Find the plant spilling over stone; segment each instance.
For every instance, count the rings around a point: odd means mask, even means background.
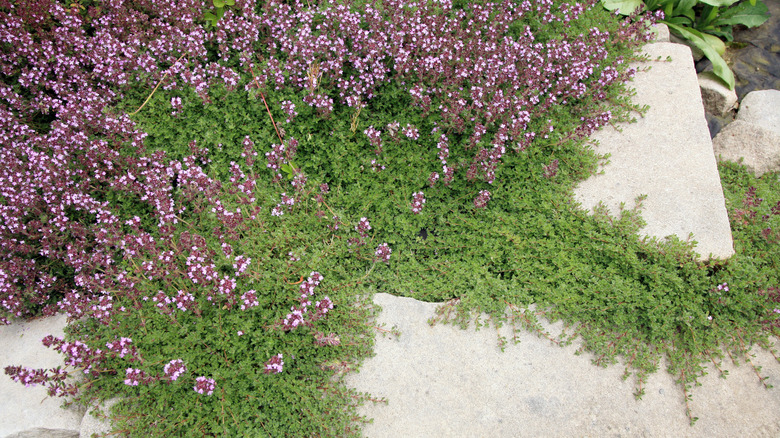
[[[4,144],[0,174],[0,303],[6,315],[25,316],[65,311],[71,320],[64,339],[46,338],[45,344],[63,354],[69,371],[9,367],[5,371],[22,384],[46,384],[53,395],[69,395],[86,404],[120,395],[124,397],[112,412],[116,432],[133,436],[226,435],[235,436],[347,436],[360,434],[355,407],[369,396],[350,391],[335,379],[371,353],[370,294],[376,288],[428,300],[459,298],[455,319],[462,322],[479,310],[501,319],[509,309],[535,301],[551,317],[569,320],[604,364],[623,354],[641,382],[665,354],[682,385],[690,385],[721,342],[744,347],[776,327],[777,314],[765,310],[777,297],[775,276],[747,284],[731,266],[702,268],[685,243],[639,241],[637,213],[586,215],[571,203],[570,186],[593,171],[598,157],[581,147],[586,136],[603,125],[630,115],[623,82],[634,73],[628,65],[649,21],[619,21],[593,2],[549,1],[263,3],[236,0],[217,22],[204,16],[205,2],[85,1],[67,7],[52,1],[14,3],[0,0],[0,27],[5,45],[0,58],[0,130]],[[82,384],[66,379],[75,370],[86,378]]]

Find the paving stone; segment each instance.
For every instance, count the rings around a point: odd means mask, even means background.
[[[0,437],[26,432],[33,433],[39,429],[55,430],[59,433],[74,433],[78,437],[83,410],[74,407],[66,409],[61,408],[64,399],[48,397],[47,390],[42,386],[27,388],[13,380],[3,372],[0,376]],[[66,318],[63,314],[54,317],[42,318],[25,322],[17,321],[9,325],[0,326],[0,343],[3,347],[0,351],[0,369],[9,366],[24,366],[32,368],[51,368],[63,365],[62,356],[54,351],[43,346],[40,341],[47,335],[63,336],[63,329],[66,323]]]
[[[592,209],[602,201],[613,214],[618,214],[621,202],[631,209],[637,196],[647,195],[642,213],[647,224],[641,231],[644,235],[662,238],[673,234],[685,241],[691,232],[697,244],[695,249],[703,259],[713,258],[724,259],[734,254],[733,243],[724,197],[701,100],[698,82],[688,46],[669,43],[655,43],[644,46],[650,60],[671,56],[671,61],[650,61],[651,70],[638,72],[631,86],[636,89],[635,104],[649,106],[648,112],[635,123],[621,124],[620,132],[610,127],[597,132],[591,138],[599,143],[594,148],[599,154],[610,154],[609,163],[602,167],[603,173],[593,176],[575,188],[575,198],[587,209]]]

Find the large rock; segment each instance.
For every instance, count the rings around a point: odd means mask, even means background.
[[[430,326],[427,322],[440,304],[430,303],[378,293],[373,301],[383,308],[375,322],[388,328],[395,327],[401,332],[400,338],[377,336],[374,356],[364,362],[357,374],[346,375],[346,385],[379,398],[386,398],[388,403],[369,403],[359,408],[362,414],[374,420],[364,428],[364,436],[371,438],[460,437],[560,437],[578,436],[657,437],[780,437],[780,389],[764,389],[750,366],[735,367],[725,364],[730,375],[722,380],[715,371],[701,378],[702,386],[692,390],[691,407],[700,420],[691,428],[685,413],[685,402],[681,389],[662,363],[658,372],[649,376],[642,401],[634,399],[635,381],[621,379],[625,367],[618,365],[601,368],[594,365],[590,354],[575,355],[579,344],[560,347],[534,333],[518,332],[518,345],[512,345],[511,326],[465,330],[449,325]],[[780,382],[780,366],[769,352],[760,350],[750,359],[775,386]],[[503,353],[497,346],[498,334],[507,337],[509,344]],[[556,337],[562,328],[560,324],[544,326]]]
[[[762,90],[750,92],[744,97],[737,115],[737,119],[746,122],[758,125],[765,129],[772,131],[780,136],[780,90]]]
[[[749,170],[760,176],[767,172],[780,171],[780,134],[763,126],[739,120],[735,120],[720,131],[713,141],[713,148],[715,155],[724,160],[737,162],[741,161]]]
[[[61,408],[64,399],[49,397],[45,388],[40,386],[29,388],[11,380],[3,371],[0,377],[0,437],[16,436],[21,437],[49,436],[53,437],[64,436],[78,436],[83,410],[73,407],[67,409]],[[62,336],[66,321],[64,314],[25,322],[17,321],[10,325],[0,326],[0,369],[9,366],[24,366],[32,368],[51,368],[64,365],[62,356],[54,351],[43,346],[40,341],[48,334]]]
[[[652,69],[642,69],[648,64],[638,64],[639,71],[630,86],[635,88],[634,104],[650,106],[648,112],[635,123],[622,124],[619,131],[609,127],[595,133],[591,138],[599,143],[594,148],[599,154],[610,154],[609,163],[604,166],[602,174],[594,175],[574,189],[575,197],[584,208],[591,209],[603,202],[613,214],[618,214],[621,202],[631,207],[638,195],[647,194],[642,214],[647,224],[641,231],[645,235],[662,238],[673,234],[684,240],[692,233],[698,244],[695,249],[702,257],[727,258],[734,254],[731,231],[720,179],[702,104],[699,85],[688,46],[668,43],[646,44],[643,50],[651,60],[671,56],[671,61],[650,61]]]
[[[736,92],[729,89],[712,71],[706,71],[698,74],[698,80],[704,107],[706,112],[717,116],[724,116],[732,110],[736,108],[738,100]]]

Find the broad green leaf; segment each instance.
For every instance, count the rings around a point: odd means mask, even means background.
[[[721,56],[725,54],[726,47],[724,42],[719,38],[717,36],[711,35],[707,33],[701,33],[701,37],[721,55]]]
[[[213,4],[215,8],[223,8],[225,5],[225,0],[213,0]]]
[[[716,7],[726,7],[730,6],[740,0],[699,0],[699,4],[700,3]]]
[[[642,0],[602,0],[602,4],[605,9],[612,11],[618,10],[620,14],[624,15],[628,15],[643,5]]]
[[[742,3],[724,12],[712,23],[717,26],[741,24],[750,27],[755,27],[761,25],[769,18],[769,14],[767,6],[762,2],[752,6],[748,3]]]
[[[687,16],[693,20],[693,8],[696,4],[698,0],[679,0],[674,8],[673,12],[673,16],[682,15]]]
[[[710,45],[701,32],[661,20],[666,23],[670,30],[678,36],[687,41],[702,51],[705,56],[712,62],[714,74],[728,86],[730,90],[734,90],[735,82],[733,73],[715,48]]]
[[[209,12],[205,12],[207,13],[204,13],[204,19],[208,21],[215,22],[216,22],[217,18],[216,17],[213,13]]]
[[[683,16],[675,16],[664,20],[665,23],[669,23],[678,25],[686,27],[690,27],[691,23],[692,25],[692,21],[690,18]]]
[[[235,4],[235,0],[223,0],[225,1],[225,5],[232,6],[236,5]]]

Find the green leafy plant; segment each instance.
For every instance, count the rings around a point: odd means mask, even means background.
[[[730,89],[734,89],[735,81],[732,73],[723,57],[726,50],[726,42],[733,42],[732,29],[734,25],[743,25],[747,27],[756,27],[765,22],[769,16],[767,6],[760,0],[646,0],[643,4],[642,0],[602,0],[603,7],[611,11],[617,11],[621,14],[628,15],[643,7],[647,11],[662,11],[664,18],[658,21],[666,24],[674,35],[701,51],[713,63],[713,71]]]
[[[235,0],[212,0],[212,2],[214,9],[205,13],[204,14],[204,18],[211,26],[216,26],[219,20],[224,16],[225,8],[227,6],[235,6]]]

